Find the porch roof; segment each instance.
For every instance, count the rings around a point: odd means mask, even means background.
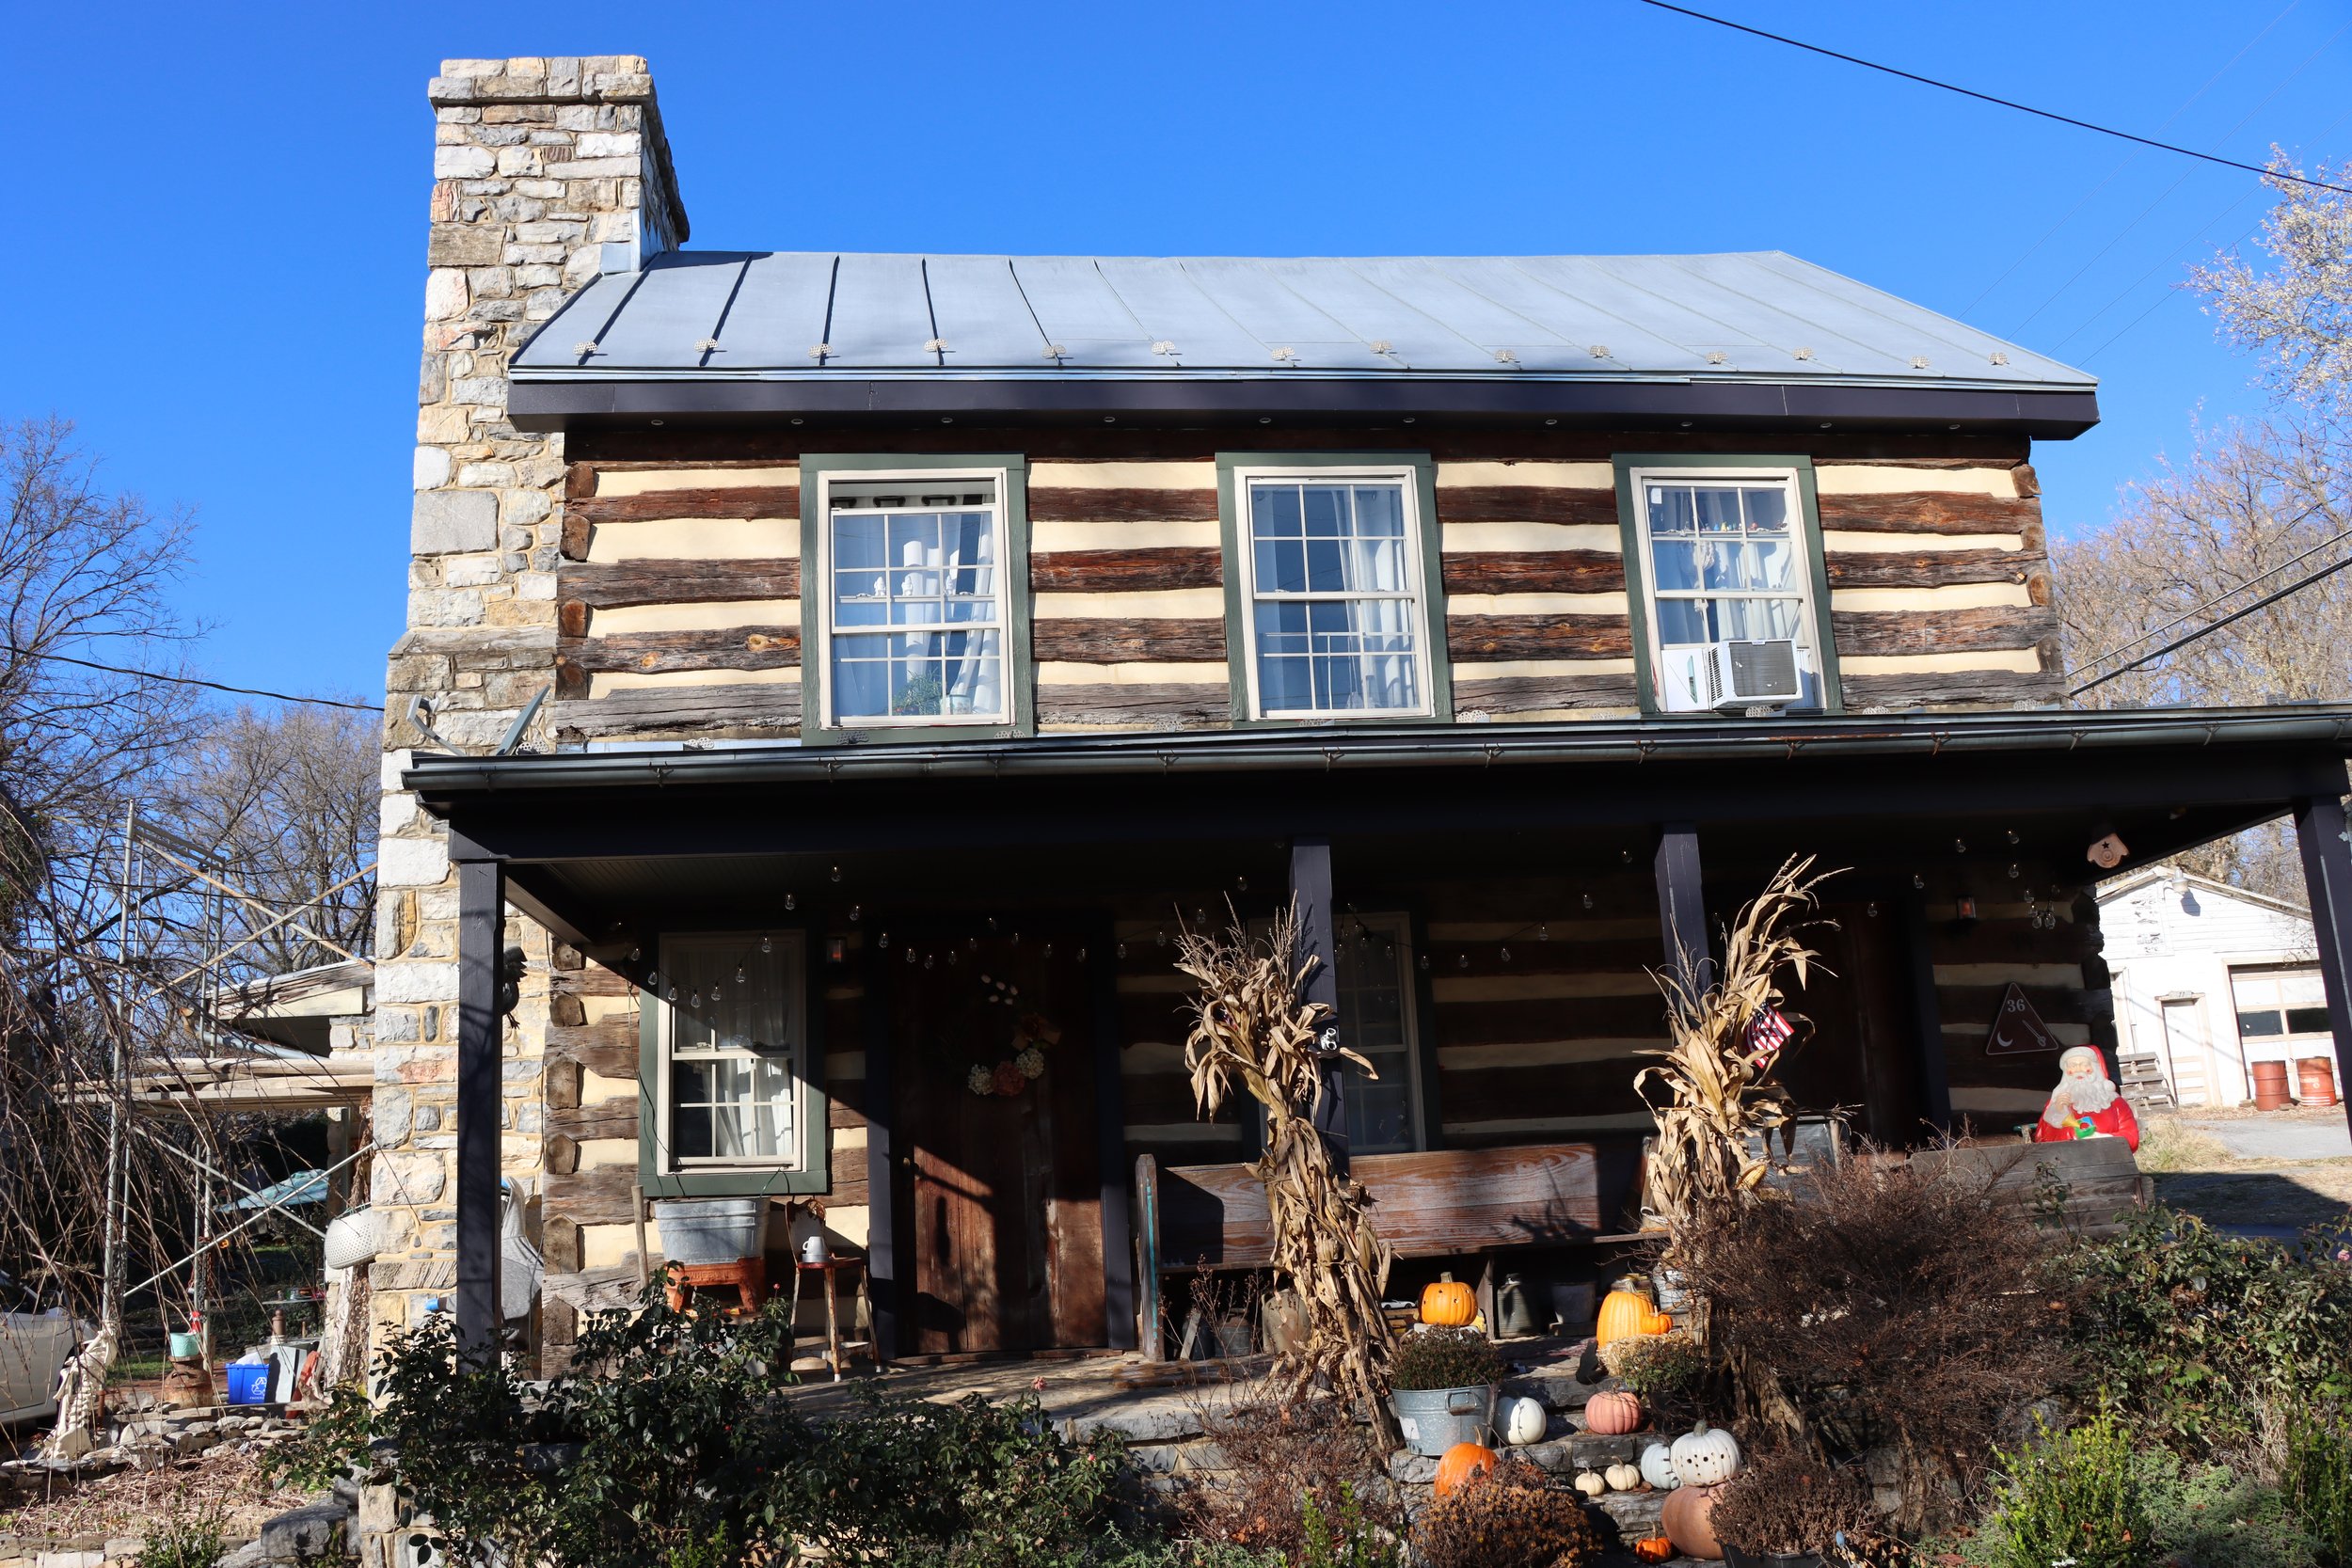
[[[1603,857],[1613,866],[1648,859],[1643,836],[1668,823],[1695,826],[1723,871],[1811,852],[1889,876],[1951,852],[1955,840],[2015,847],[2001,856],[2074,868],[2076,885],[2107,874],[2085,860],[2090,842],[2114,831],[2131,847],[2122,871],[2345,792],[2352,705],[2261,709],[1878,715],[1533,725],[1378,726],[1047,736],[1008,741],[579,752],[509,757],[417,755],[405,779],[450,826],[454,857],[505,862],[511,898],[567,939],[591,947],[644,920],[755,911],[779,887],[825,885],[828,868],[851,861],[866,896],[914,899],[975,884],[1070,897],[1121,879],[1156,886],[1213,859],[1252,863],[1302,836],[1328,838],[1359,874],[1509,875]]]

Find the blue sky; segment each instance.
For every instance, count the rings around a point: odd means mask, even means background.
[[[199,515],[198,562],[182,602],[213,627],[200,659],[215,678],[303,690],[380,694],[384,654],[400,631],[431,135],[423,86],[441,56],[639,52],[652,60],[697,246],[1264,255],[1787,249],[2100,373],[2106,423],[2039,455],[2054,532],[2104,521],[2121,484],[2186,443],[2192,420],[2260,410],[2265,401],[2191,299],[2169,293],[2186,261],[2244,237],[2266,202],[2252,178],[1978,104],[1619,0],[1535,5],[904,5],[174,6],[87,3],[15,9],[9,25],[18,139],[0,274],[12,318],[0,335],[0,418],[66,415],[118,484]],[[2352,1],[1993,0],[1920,5],[1712,0],[1719,14],[2026,102],[2256,163],[2275,141],[2306,160],[2352,154]]]

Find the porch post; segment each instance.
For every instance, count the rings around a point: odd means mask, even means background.
[[[1291,843],[1290,882],[1298,924],[1297,939],[1299,962],[1311,955],[1319,959],[1307,979],[1300,1000],[1323,1005],[1332,1010],[1324,1039],[1333,1046],[1343,1040],[1337,1010],[1336,960],[1337,942],[1328,839],[1304,836]],[[1349,1143],[1345,1118],[1344,1085],[1341,1061],[1335,1053],[1327,1058],[1321,1069],[1321,1092],[1315,1118],[1316,1129],[1330,1148],[1337,1167],[1343,1174],[1348,1169]]]
[[[2331,795],[2300,798],[2295,802],[2294,816],[2339,1073],[2352,1061],[2352,839],[2347,839],[2347,819],[2342,799]],[[2352,1121],[2352,1099],[2344,1098],[2341,1082],[2338,1095]]]
[[[460,1354],[486,1366],[496,1356],[500,1325],[501,1045],[498,1001],[504,888],[503,864],[494,859],[458,859],[458,958],[456,1120],[456,1328]]]
[[[1695,993],[1712,985],[1714,977],[1703,889],[1697,832],[1694,823],[1669,823],[1660,828],[1653,860],[1666,969]]]
[[[1116,965],[1106,959],[1088,965],[1091,990],[1101,1223],[1104,1275],[1104,1307],[1109,1348],[1123,1351],[1136,1348],[1138,1326],[1136,1299],[1136,1276],[1129,1192],[1130,1164],[1127,1154]],[[1105,919],[1094,923],[1089,943],[1095,953],[1107,955],[1115,951],[1115,927]],[[1156,1339],[1156,1323],[1145,1330]]]
[[[1909,1022],[1913,1033],[1923,1115],[1939,1132],[1954,1132],[1947,1056],[1934,977],[1932,938],[1923,893],[1905,887],[1899,895],[1902,925],[1903,958],[1909,979]]]

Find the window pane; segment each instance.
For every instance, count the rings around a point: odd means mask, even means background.
[[[2328,1012],[2325,1006],[2315,1007],[2292,1007],[2285,1011],[2285,1031],[2289,1034],[2325,1034],[2329,1032],[2330,1026]]]
[[[1794,638],[1796,632],[1797,604],[1793,599],[1728,599],[1716,601],[1719,624],[1725,639],[1756,640]]]
[[[1758,590],[1786,590],[1793,587],[1794,551],[1790,542],[1785,537],[1778,539],[1757,539],[1742,546],[1745,563],[1743,587]]]
[[[795,1065],[800,1043],[792,1035],[797,1014],[791,988],[797,983],[796,948],[775,942],[762,954],[758,933],[736,937],[673,940],[663,946],[664,990],[675,983],[679,998],[663,1006],[666,1040],[672,1055],[667,1080],[671,1115],[670,1159],[787,1158],[794,1152]]]
[[[2279,1010],[2253,1011],[2238,1013],[2238,1025],[2240,1036],[2249,1037],[2264,1037],[2280,1036],[2284,1032],[2282,1015]]]
[[[1649,527],[1654,534],[1688,534],[1696,531],[1696,517],[1691,491],[1688,486],[1648,486]]]
[[[1653,543],[1654,588],[1661,593],[1696,590],[1701,584],[1698,556],[1704,546],[1683,540],[1661,540]]]
[[[1787,493],[1782,487],[1751,489],[1743,492],[1747,526],[1751,531],[1769,532],[1785,532],[1787,529]]]
[[[1356,1069],[1346,1071],[1344,1095],[1351,1146],[1362,1153],[1414,1148],[1406,945],[1400,942],[1402,924],[1389,917],[1374,917],[1354,936],[1337,942],[1335,966],[1339,1006],[1349,1047],[1365,1054],[1379,1075],[1375,1081]]]
[[[869,571],[887,564],[883,520],[880,515],[835,513],[834,519],[834,560],[836,569],[864,569]]]
[[[1693,499],[1699,531],[1704,533],[1736,533],[1740,531],[1740,492],[1725,488],[1694,488]]]
[[[1659,601],[1657,606],[1661,643],[1671,646],[1698,644],[1713,641],[1712,623],[1709,612],[1712,601],[1691,599],[1667,599]]]

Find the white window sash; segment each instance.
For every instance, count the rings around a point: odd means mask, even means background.
[[[1417,469],[1407,467],[1236,467],[1232,471],[1236,563],[1240,587],[1241,625],[1232,629],[1243,644],[1248,714],[1255,719],[1343,720],[1432,716],[1435,703],[1430,640],[1433,635],[1422,561],[1422,528]],[[1263,698],[1254,607],[1260,603],[1353,603],[1357,602],[1406,602],[1415,605],[1413,662],[1418,703],[1412,706],[1383,708],[1269,708]],[[1359,592],[1259,589],[1256,580],[1252,489],[1259,483],[1314,484],[1375,483],[1398,486],[1405,527],[1401,546],[1407,586],[1403,589],[1369,589]]]
[[[803,574],[804,594],[812,576],[820,592],[819,621],[822,645],[818,651],[824,724],[827,728],[930,727],[1010,724],[1014,708],[1009,514],[1010,475],[1007,469],[850,469],[821,471],[816,572]],[[836,512],[832,497],[834,483],[950,483],[981,480],[993,485],[994,499],[987,507],[944,506],[860,507],[847,510],[851,515],[886,516],[986,510],[995,548],[993,617],[983,621],[839,626],[833,539]],[[892,637],[996,631],[999,669],[997,709],[982,713],[840,716],[834,671],[834,643],[840,637]],[[905,570],[884,562],[885,576]]]
[[[1794,606],[1794,641],[1800,650],[1820,658],[1820,647],[1812,583],[1813,548],[1796,470],[1785,467],[1729,467],[1632,468],[1628,475],[1636,519],[1645,607],[1645,634],[1653,666],[1652,686],[1659,680],[1655,666],[1668,652],[1706,647],[1706,643],[1667,641],[1658,607],[1661,603],[1708,601],[1784,603]],[[1671,542],[1711,540],[1745,544],[1759,538],[1787,538],[1791,547],[1791,582],[1788,588],[1768,590],[1664,590],[1657,586],[1656,546],[1661,539]],[[1776,487],[1784,492],[1788,523],[1785,534],[1756,534],[1744,527],[1735,533],[1653,534],[1646,488],[1654,483],[1662,487],[1732,485],[1753,488]]]
[[[658,1168],[666,1173],[736,1169],[795,1171],[803,1169],[812,1100],[807,1066],[806,946],[803,932],[793,931],[679,933],[663,939],[660,973],[670,975],[675,954],[691,948],[732,953],[749,948],[743,962],[769,962],[779,966],[778,984],[790,1050],[778,1054],[707,1045],[677,1045],[674,1024],[679,1004],[664,1002],[655,992],[640,990],[640,1006],[657,1008],[657,1083],[654,1089]],[[673,1069],[675,1064],[721,1061],[771,1062],[783,1064],[790,1085],[786,1101],[726,1101],[746,1106],[782,1103],[788,1107],[789,1128],[776,1155],[683,1157],[676,1153]],[[756,950],[763,936],[772,943],[773,952],[762,955]]]

